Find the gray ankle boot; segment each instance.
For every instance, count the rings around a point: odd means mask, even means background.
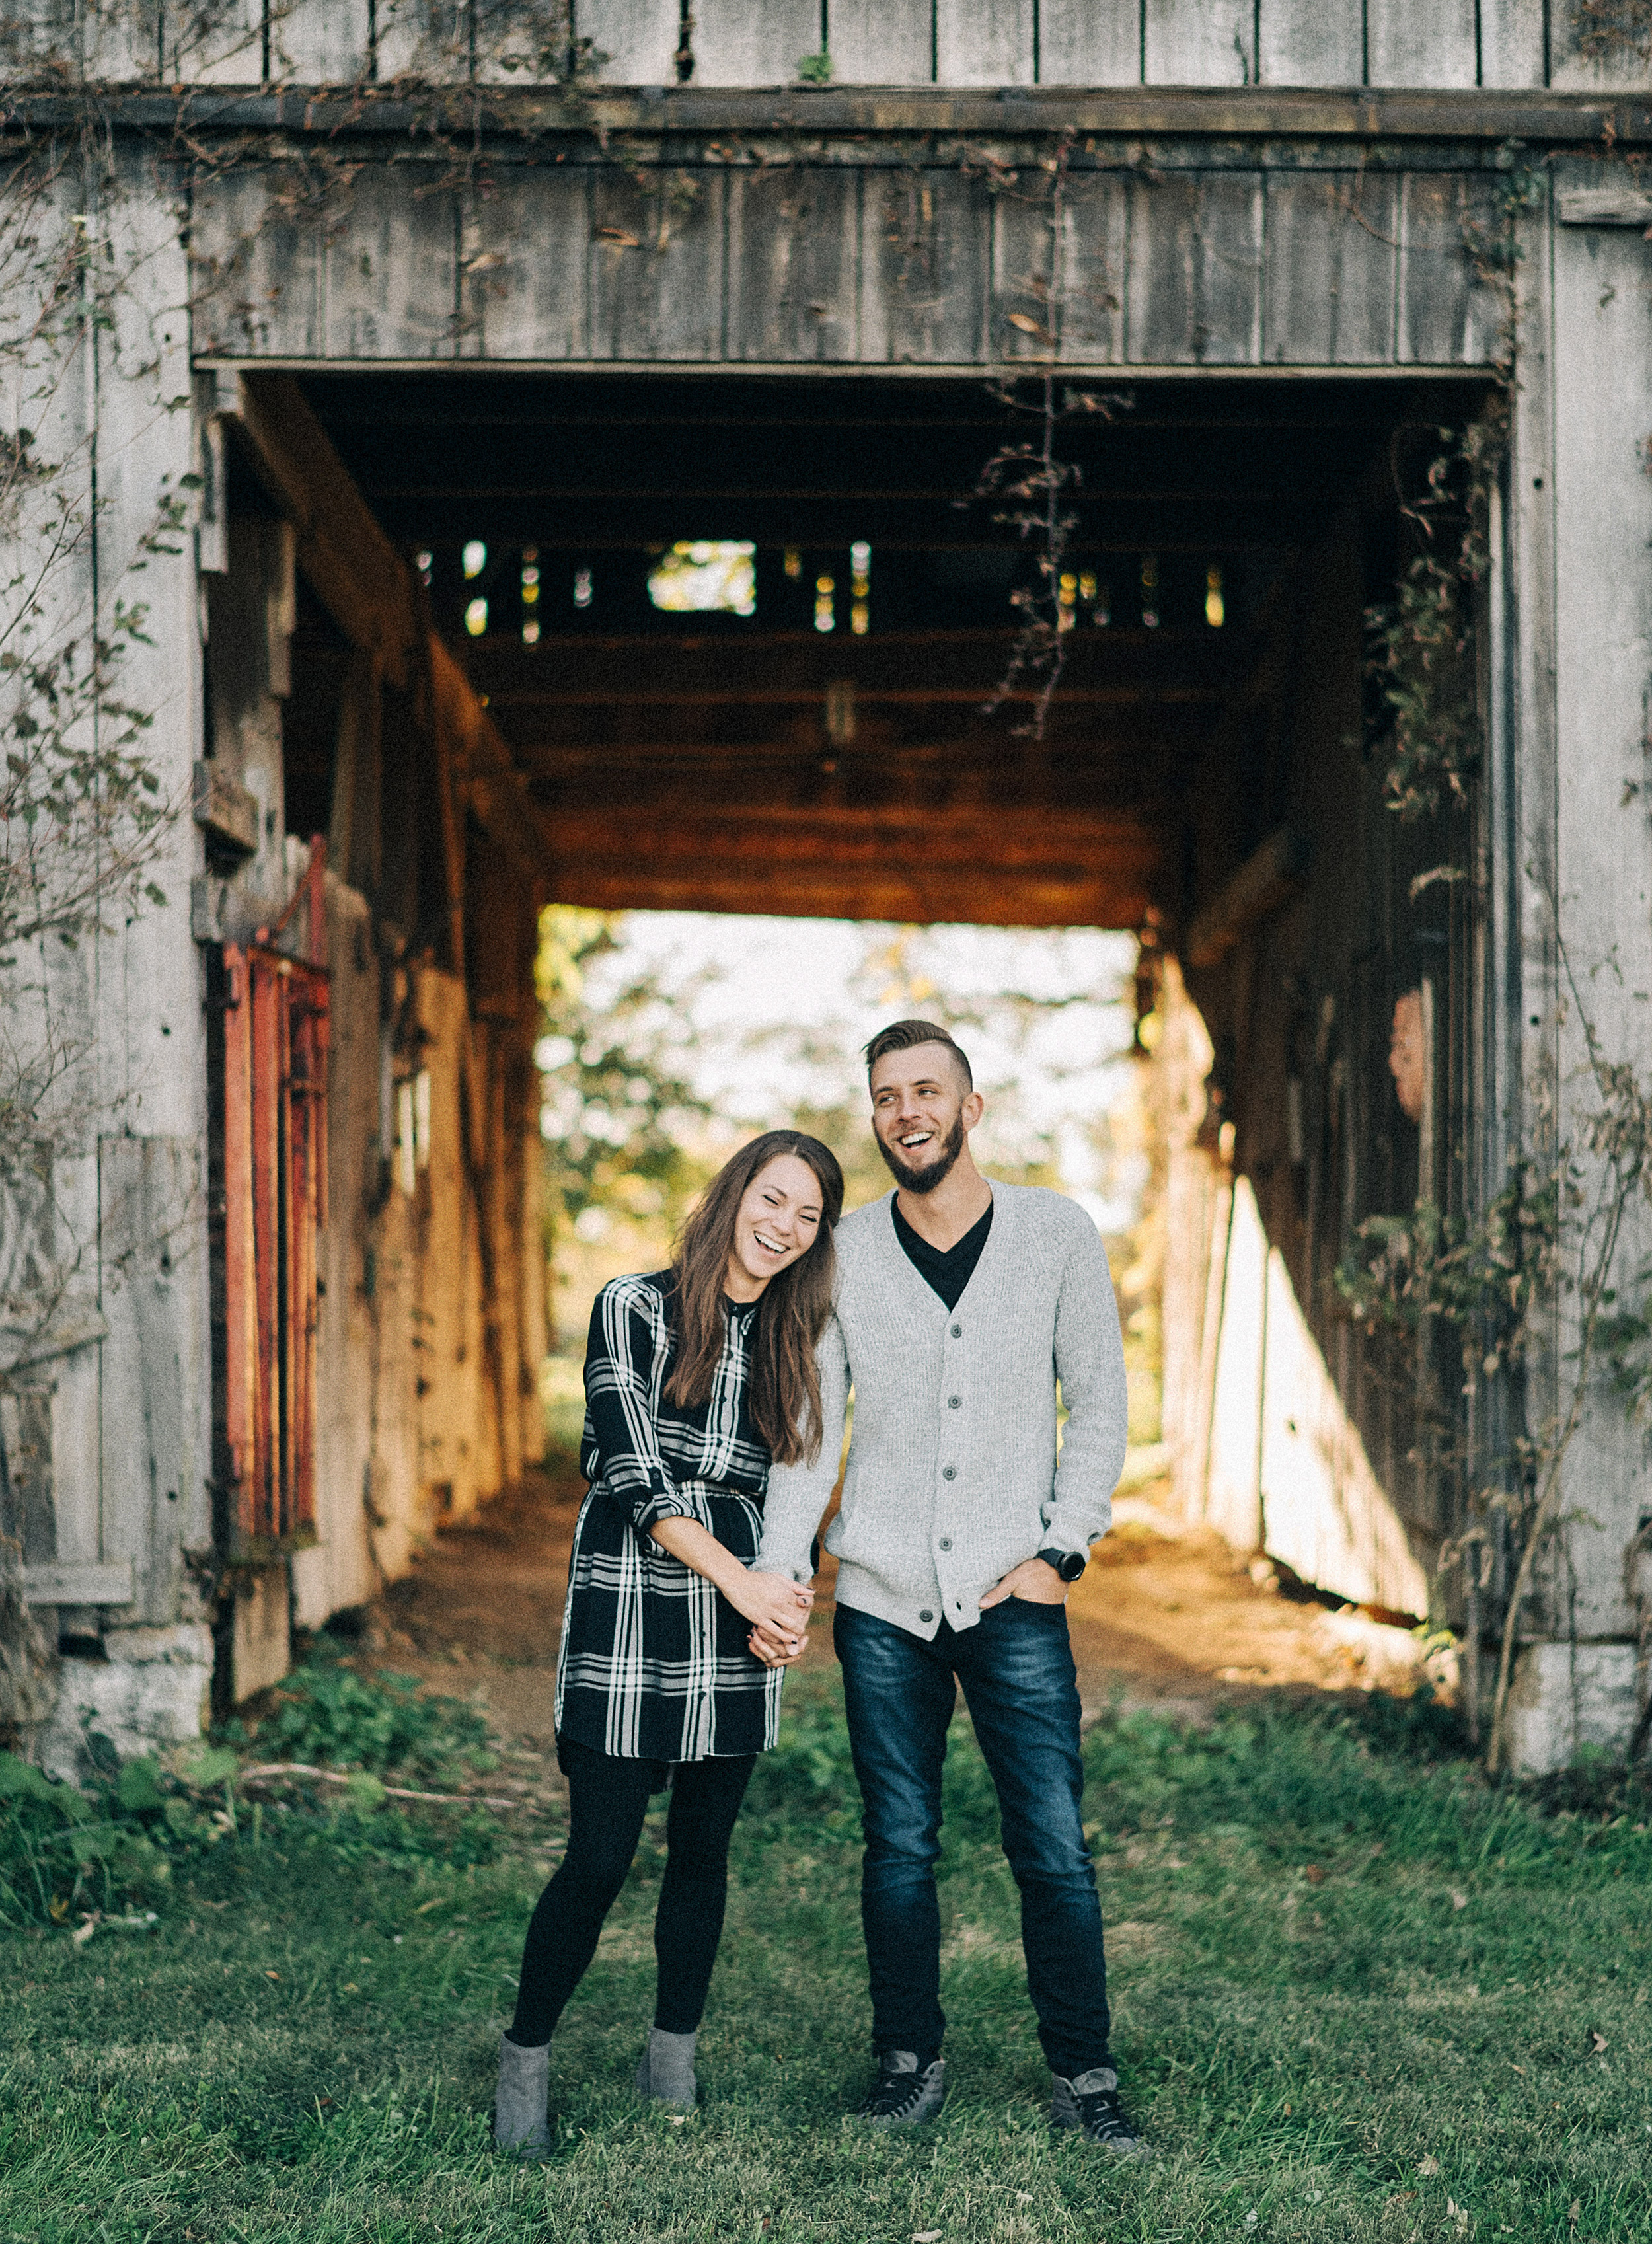
[[[535,2048],[520,2047],[504,2035],[501,2038],[494,2127],[495,2147],[526,2160],[542,2161],[550,2159],[552,2146],[547,2119],[549,2044]]]
[[[697,2033],[673,2034],[651,2026],[646,2049],[634,2079],[639,2094],[673,2105],[692,2108],[697,2099],[697,2083],[694,2067]]]

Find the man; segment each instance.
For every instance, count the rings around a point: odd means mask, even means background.
[[[874,1135],[898,1188],[838,1226],[839,1298],[821,1350],[825,1434],[817,1463],[771,1473],[759,1565],[808,1580],[811,1542],[836,1477],[850,1385],[856,1413],[841,1511],[826,1538],[839,1562],[835,1638],[864,1816],[863,1909],[879,2073],[861,2112],[881,2126],[911,2126],[938,2114],[945,2095],[936,1876],[946,1734],[960,1680],[1000,1804],[1004,1845],[1019,1889],[1029,1988],[1053,2075],[1052,2121],[1117,2154],[1142,2148],[1121,2107],[1110,2051],[1102,1924],[1080,1815],[1080,1706],[1064,1605],[1093,1541],[1106,1531],[1126,1443],[1126,1383],[1118,1317],[1104,1248],[1088,1216],[1054,1192],[988,1183],[973,1163],[968,1139],[985,1111],[965,1056],[943,1027],[909,1019],[884,1029],[866,1048]],[[1056,1381],[1068,1414],[1058,1460]]]

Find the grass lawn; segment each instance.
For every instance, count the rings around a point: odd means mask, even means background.
[[[150,1933],[17,1928],[0,1935],[0,2239],[37,2244],[538,2239],[930,2240],[1354,2240],[1652,2238],[1652,1938],[1646,1794],[1561,1815],[1484,1784],[1430,1738],[1428,1715],[1353,1699],[1225,1713],[1201,1733],[1141,1713],[1101,1720],[1087,1737],[1093,1819],[1127,2099],[1161,2153],[1150,2166],[1121,2169],[1045,2126],[1046,2082],[1025,1994],[1014,1892],[999,1850],[990,1786],[961,1720],[950,1762],[943,1894],[951,2099],[939,2125],[915,2138],[873,2137],[843,2115],[866,2079],[868,2018],[857,1918],[857,1815],[834,1675],[791,1681],[787,1745],[762,1764],[737,1839],[728,1930],[701,2043],[702,2109],[679,2123],[640,2108],[628,2089],[650,2009],[661,1817],[653,1816],[637,1868],[553,2047],[554,2164],[515,2169],[489,2153],[492,2058],[553,1826],[512,1837],[493,1860],[456,1867],[438,1835],[382,1809],[237,1811],[238,1833],[181,1857]]]

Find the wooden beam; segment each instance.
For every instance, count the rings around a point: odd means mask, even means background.
[[[1415,139],[1488,147],[1511,141],[1597,147],[1652,145],[1652,101],[1643,91],[1305,89],[1260,87],[1073,89],[1064,86],[965,89],[935,87],[740,89],[687,85],[633,91],[597,85],[571,102],[559,87],[458,86],[407,92],[354,84],[331,91],[295,84],[268,92],[208,87],[112,92],[99,111],[112,126],[143,132],[279,134],[282,144],[333,146],[341,134],[380,134],[392,145],[457,138],[514,153],[525,132],[537,143],[565,141],[584,157],[595,132],[618,138],[640,156],[664,134],[702,137],[709,146],[731,141],[742,158],[752,139],[775,139],[788,151],[800,129],[829,145],[866,136],[897,145],[903,137],[935,135],[1001,144],[1006,136],[1112,141],[1075,159],[1075,169],[1118,162],[1138,142],[1208,136],[1214,141],[1296,139],[1346,143],[1352,160],[1363,146]],[[74,93],[53,90],[13,95],[8,106],[22,122],[72,132],[82,120]]]
[[[288,374],[259,372],[218,376],[217,409],[239,427],[261,482],[296,533],[298,564],[347,640],[373,656],[382,676],[400,687],[409,684],[416,649],[424,642],[439,751],[451,761],[444,796],[443,848],[451,897],[463,891],[463,841],[450,807],[456,794],[498,842],[530,862],[548,859],[553,844],[545,817],[513,762],[510,747],[449,648],[423,620],[409,568],[362,497],[295,380]]]
[[[794,916],[964,923],[986,925],[1140,927],[1148,906],[1161,901],[1158,881],[1121,870],[1104,877],[1062,879],[1048,874],[1006,878],[988,869],[953,873],[917,863],[911,866],[823,864],[810,869],[770,867],[755,860],[708,862],[692,869],[638,860],[580,858],[559,869],[552,888],[554,899],[597,909],[693,910]]]
[[[217,384],[217,409],[240,429],[251,463],[272,500],[296,531],[298,565],[347,639],[376,657],[384,678],[403,686],[418,632],[406,566],[357,489],[292,376],[282,373],[220,374]]]

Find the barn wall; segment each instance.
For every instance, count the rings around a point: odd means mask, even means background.
[[[678,0],[579,0],[577,30],[586,47],[578,73],[591,86],[793,87],[808,100],[799,65],[827,51],[832,83],[850,87],[1113,87],[1645,88],[1649,64],[1627,44],[1599,56],[1582,47],[1567,14],[1538,0],[696,0],[687,36]],[[141,6],[106,3],[75,13],[74,60],[92,78],[223,86],[273,81],[303,85],[416,82],[527,87],[554,84],[568,75],[569,54],[541,6],[503,0],[245,0],[208,11],[173,0]],[[11,49],[21,59],[58,60],[66,44],[61,12],[50,0],[26,0],[13,11]]]

